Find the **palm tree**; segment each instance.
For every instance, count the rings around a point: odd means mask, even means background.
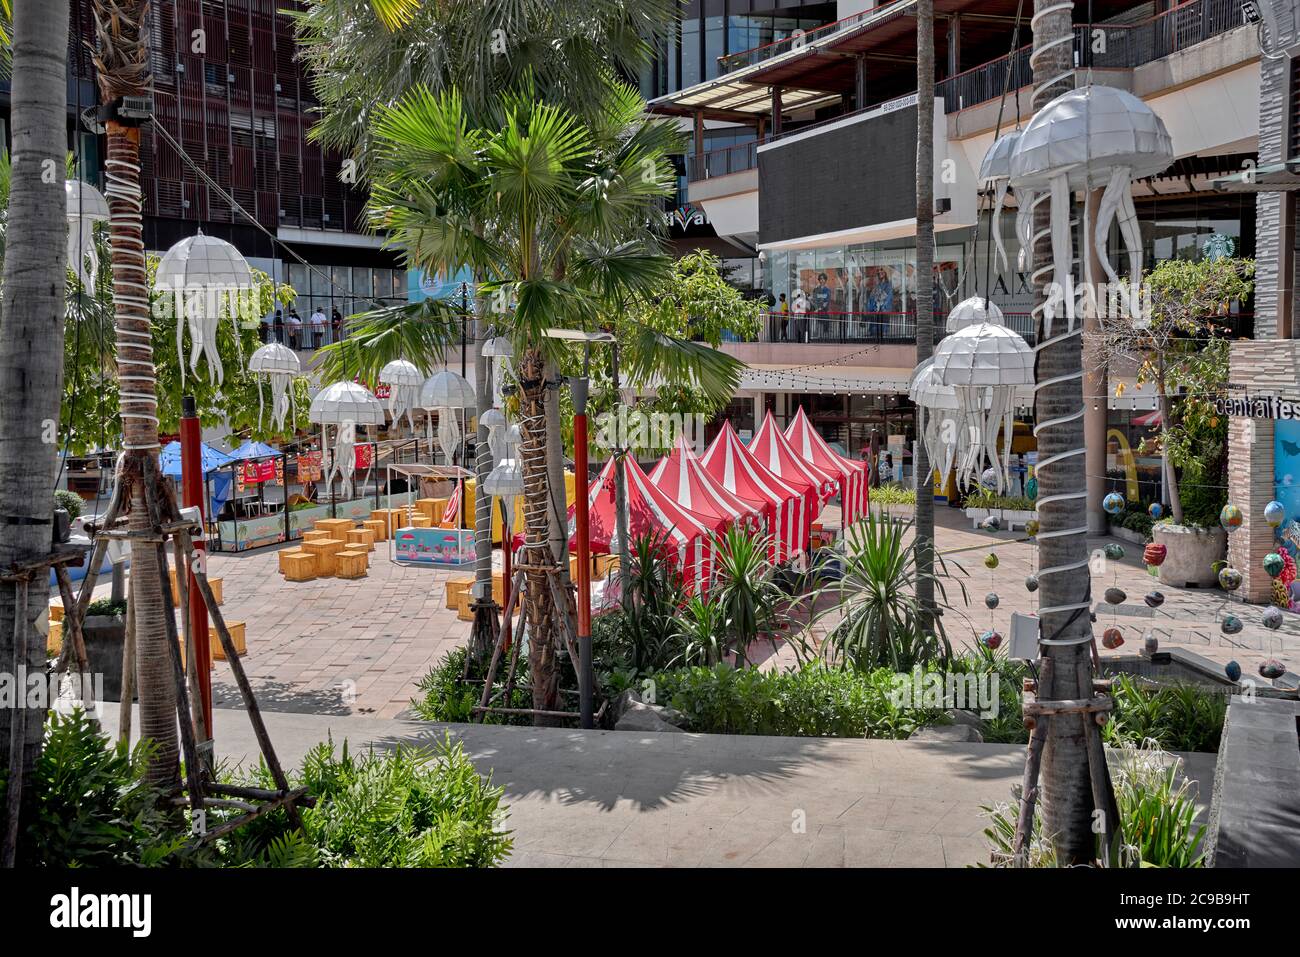
[[[1089,829],[1092,803],[1083,718],[1076,714],[1052,716],[1042,758],[1041,775],[1045,826],[1054,843],[1057,859],[1064,864],[1086,863],[1095,857],[1094,837]],[[1080,373],[1083,361],[1080,335],[1064,336],[1039,348],[1036,369],[1037,382],[1055,382],[1036,392],[1035,415],[1039,423],[1060,418],[1065,421],[1039,432],[1037,453],[1042,461],[1084,447],[1082,416],[1075,414],[1083,407]],[[1087,528],[1084,499],[1069,497],[1086,489],[1084,455],[1068,455],[1039,471],[1038,544],[1041,567],[1084,567],[1088,554],[1085,534],[1056,534],[1074,528]],[[1041,637],[1077,643],[1041,645],[1043,658],[1051,662],[1050,677],[1038,691],[1044,701],[1092,697],[1088,638],[1092,632],[1087,608],[1081,611],[1048,612],[1041,615]],[[1071,8],[1057,9],[1052,0],[1035,0],[1033,66],[1035,110],[1074,86],[1072,45],[1059,40],[1072,36]],[[1084,573],[1040,574],[1041,607],[1069,606],[1090,601],[1089,577]],[[1048,205],[1045,201],[1035,211],[1034,263],[1052,262]],[[1048,299],[1049,269],[1042,286],[1035,289],[1036,312]]]
[[[11,101],[14,160],[9,185],[9,206],[4,222],[3,304],[0,310],[0,417],[0,509],[4,529],[0,536],[0,568],[49,554],[57,446],[51,439],[51,423],[58,423],[61,388],[65,308],[63,290],[66,267],[65,235],[49,224],[64,222],[64,159],[66,147],[66,61],[69,15],[67,1],[5,0],[0,6],[6,27],[12,14],[14,42],[2,65],[13,64]],[[26,669],[29,675],[45,674],[45,641],[32,624],[46,600],[44,571],[29,591],[9,582],[0,587],[0,670]],[[0,707],[0,768],[8,771],[12,735],[16,730],[23,773],[30,771],[41,748],[44,711],[29,712],[21,701],[18,708]],[[25,619],[25,647],[14,648],[15,621]],[[21,715],[21,728],[14,728],[14,716]],[[9,50],[7,30],[0,43]]]
[[[679,142],[674,130],[644,118],[642,100],[634,88],[609,77],[598,115],[585,123],[572,111],[540,101],[529,87],[498,97],[490,123],[476,128],[460,93],[416,89],[377,113],[373,137],[371,220],[404,255],[410,267],[449,273],[468,267],[486,279],[479,289],[497,333],[513,339],[525,493],[526,597],[534,707],[540,711],[559,711],[557,645],[561,624],[548,577],[558,573],[567,552],[562,480],[553,473],[560,443],[556,371],[566,356],[546,331],[556,327],[592,329],[612,301],[651,295],[670,265],[645,223],[671,181],[667,156]],[[434,349],[454,335],[438,305],[418,304],[361,316],[358,330],[360,348],[348,350],[372,364],[413,341]],[[688,374],[715,399],[737,386],[740,364],[704,345],[632,328],[628,337],[655,340],[663,347],[642,357],[641,373]]]
[[[934,342],[933,264],[934,254],[934,158],[933,139],[934,117],[934,0],[919,0],[916,7],[917,27],[917,98],[916,209],[917,228],[916,251],[917,273],[916,319],[917,365],[932,357]],[[917,598],[920,603],[923,630],[934,617],[934,594],[932,573],[934,562],[934,505],[931,469],[924,441],[916,443],[914,474],[916,482],[915,529],[918,548]]]
[[[106,196],[109,206],[118,378],[130,387],[119,394],[125,455],[116,481],[130,488],[129,529],[144,537],[152,528],[143,485],[147,459],[157,460],[159,448],[155,378],[146,263],[142,229],[140,175],[140,132],[137,126],[116,116],[106,120]],[[169,788],[179,781],[176,691],[166,620],[166,602],[160,572],[158,548],[146,541],[132,540],[131,564],[141,736],[156,742],[147,773],[152,783]],[[146,96],[151,90],[148,39],[149,0],[94,0],[97,48],[94,59],[102,102],[109,107],[127,96]]]

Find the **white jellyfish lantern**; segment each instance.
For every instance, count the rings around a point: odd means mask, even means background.
[[[968,326],[980,323],[990,323],[996,325],[1005,325],[1004,316],[1001,309],[990,300],[982,296],[974,296],[958,303],[949,313],[946,324],[946,332],[952,333]]]
[[[359,425],[376,426],[385,423],[385,411],[378,399],[361,385],[347,381],[339,381],[325,388],[313,398],[309,412],[309,420],[322,426],[322,444],[328,444],[328,427],[335,426],[335,441],[329,469],[325,477],[327,485],[331,485],[336,474],[342,479],[342,489],[345,497],[350,498],[352,494],[355,459],[354,451],[356,442],[355,427]]]
[[[1011,156],[1021,136],[1021,130],[1017,129],[996,138],[982,161],[979,176],[980,185],[994,190],[994,200],[991,218],[991,228],[1000,270],[1007,270],[1008,259],[1000,227],[1001,212],[1010,186],[1011,166]],[[1026,208],[1028,204],[1021,201],[1021,209]],[[1019,215],[1017,221],[1018,227],[1020,222]]]
[[[405,413],[410,429],[415,430],[413,412],[419,401],[420,389],[425,380],[425,376],[416,365],[406,360],[398,359],[386,364],[379,372],[378,381],[389,387],[388,412],[395,424]]]
[[[99,263],[98,255],[93,236],[94,223],[109,221],[110,212],[106,199],[94,186],[77,179],[65,180],[66,216],[68,222],[67,253],[69,266],[77,276],[85,289],[94,289]]]
[[[459,411],[463,417],[465,409],[473,409],[475,402],[473,388],[465,378],[447,369],[428,378],[421,388],[419,402],[421,408],[438,411],[438,442],[448,465],[453,463],[456,449],[460,446],[462,431],[452,410]]]
[[[1042,201],[1050,202],[1051,275],[1054,291],[1044,307],[1044,331],[1049,339],[1057,316],[1064,316],[1067,334],[1075,330],[1072,266],[1074,255],[1070,212],[1073,191],[1083,190],[1086,204],[1091,204],[1091,190],[1105,187],[1096,214],[1096,232],[1089,234],[1090,208],[1084,208],[1084,250],[1091,243],[1111,284],[1121,283],[1106,251],[1111,222],[1116,220],[1128,255],[1130,294],[1136,296],[1142,272],[1142,242],[1130,189],[1131,181],[1158,174],[1173,161],[1172,141],[1162,121],[1139,97],[1118,88],[1091,84],[1057,97],[1040,109],[1020,136],[1011,157],[1010,185],[1023,200],[1022,191],[1033,191],[1033,199],[1022,204],[1026,209]],[[1091,273],[1090,255],[1082,255],[1085,289],[1095,292],[1097,279]],[[1033,247],[1032,228],[1021,236],[1022,246]],[[1034,271],[1035,286],[1049,269],[1044,265]]]
[[[505,415],[499,408],[490,408],[480,416],[479,424],[488,431],[487,445],[492,457],[494,467],[506,457],[506,446],[505,435],[508,425]]]
[[[966,434],[960,421],[959,405],[954,387],[944,385],[934,375],[934,359],[930,358],[918,365],[909,384],[909,397],[917,407],[917,432],[921,436],[931,468],[938,470],[941,476],[947,476],[968,448],[968,443],[962,441]]]
[[[248,371],[256,376],[259,396],[259,429],[261,425],[264,407],[261,376],[266,376],[270,386],[272,399],[272,419],[278,431],[284,432],[287,413],[291,411],[292,401],[291,387],[293,378],[301,373],[301,362],[293,350],[278,342],[271,342],[255,350],[248,362]]]
[[[237,326],[241,297],[251,297],[254,287],[250,266],[232,244],[200,233],[174,244],[160,259],[155,276],[155,289],[162,294],[170,293],[174,298],[177,325],[176,339],[183,384],[185,367],[184,348],[184,329],[188,327],[191,340],[190,371],[197,374],[199,360],[206,354],[210,380],[219,385],[224,381],[224,373],[217,346],[217,334],[223,310],[227,310]]]
[[[507,360],[513,357],[514,353],[512,345],[508,338],[498,336],[485,341],[482,349],[483,355],[489,358],[492,371],[493,393],[493,404],[498,407],[503,406],[504,394],[503,390],[509,365]]]
[[[1004,326],[985,322],[967,326],[948,336],[937,345],[934,357],[933,374],[940,384],[954,389],[963,423],[971,445],[970,453],[961,464],[958,476],[964,487],[978,480],[985,459],[997,467],[999,492],[1009,485],[1010,449],[1017,387],[1034,383],[1034,353],[1022,337]],[[997,440],[1000,431],[1005,431],[1002,454],[998,452]]]

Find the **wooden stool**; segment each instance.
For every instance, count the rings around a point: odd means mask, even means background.
[[[619,564],[619,557],[616,555],[600,555],[595,557],[596,579],[604,579],[614,570],[618,568]]]
[[[314,524],[315,530],[330,532],[332,538],[342,540],[344,534],[349,530],[355,527],[356,523],[349,519],[319,519]]]
[[[398,508],[372,510],[369,517],[370,521],[382,521],[385,525],[380,537],[391,538],[395,532],[406,520],[406,510]]]
[[[472,596],[470,591],[468,589],[458,594],[456,606],[458,620],[465,621],[474,621],[474,615],[471,608]]]
[[[473,576],[462,576],[448,579],[445,584],[445,604],[448,609],[456,609],[459,597],[463,593],[468,593],[474,581]]]
[[[302,552],[281,559],[284,577],[290,581],[309,581],[316,578],[318,565],[317,556],[308,552]]]
[[[47,639],[47,655],[50,657],[57,657],[61,651],[62,645],[62,619],[56,620],[52,618],[49,622],[49,629]]]
[[[169,565],[169,576],[173,607],[180,607],[180,598],[176,575],[177,570],[175,565]],[[224,604],[222,579],[218,577],[209,577],[208,582],[218,605]]]
[[[297,555],[306,554],[302,547],[293,547],[284,549],[278,553],[279,565],[279,570],[281,574],[286,574],[286,559]]]
[[[227,621],[226,625],[238,656],[242,657],[247,654],[246,639],[246,624],[241,621]],[[213,660],[227,660],[225,653],[217,633],[215,625],[210,623],[209,630],[211,656]]]
[[[334,564],[333,557],[345,548],[346,542],[336,539],[328,539],[305,544],[303,547],[306,552],[317,557],[316,572],[318,577],[331,577],[334,573]]]
[[[336,577],[344,579],[356,579],[365,577],[367,573],[368,561],[368,553],[360,550],[343,550],[333,556],[335,568],[334,573]]]
[[[435,498],[422,498],[415,501],[415,514],[424,516],[435,522],[441,518],[443,508],[445,508],[446,500]]]
[[[65,610],[61,598],[52,598],[49,602],[49,611],[48,620],[51,622],[60,622],[64,620],[65,616]]]
[[[374,550],[375,544],[375,539],[374,532],[370,529],[364,528],[349,530],[346,534],[346,541],[349,548],[353,548],[362,549],[368,552]]]
[[[302,533],[301,539],[304,543],[309,542],[325,540],[333,537],[329,531],[321,530],[309,530]]]
[[[416,515],[411,520],[413,528],[432,528],[434,524],[432,519],[423,515]]]
[[[372,542],[376,542],[390,538],[387,531],[388,525],[387,520],[368,520],[362,523],[362,528],[369,530],[372,535]]]

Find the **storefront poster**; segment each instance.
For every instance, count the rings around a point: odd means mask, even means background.
[[[300,482],[320,482],[323,476],[322,459],[322,452],[318,450],[304,453],[297,456],[297,466],[298,478]]]
[[[370,444],[356,445],[354,451],[354,464],[356,470],[366,470],[372,467],[374,460],[374,446]]]

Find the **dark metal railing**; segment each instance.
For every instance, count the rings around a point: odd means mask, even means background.
[[[805,314],[768,312],[756,341],[812,344],[869,343],[892,344],[912,344],[916,342],[917,328],[915,312],[812,312]],[[1027,313],[1009,313],[1004,316],[1005,324],[1033,344],[1036,338],[1031,315]],[[936,342],[945,335],[946,313],[936,312],[934,328]]]
[[[890,15],[900,12],[912,0],[890,0],[873,8],[808,31],[797,31],[790,36],[747,50],[718,57],[720,73],[724,75],[739,69],[767,61],[788,52],[804,48],[809,44],[844,30],[853,28],[874,17]]]
[[[757,168],[757,149],[760,144],[758,139],[724,148],[687,156],[687,176],[689,183]]]

